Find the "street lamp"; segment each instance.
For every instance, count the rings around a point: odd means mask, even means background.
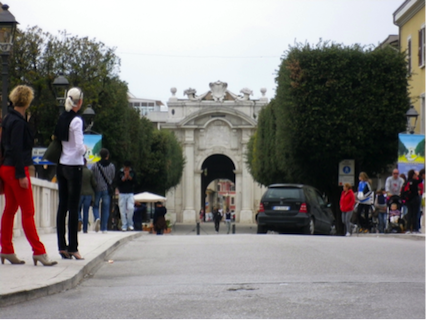
[[[8,11],[9,5],[3,4],[0,11],[0,50],[2,58],[2,117],[4,118],[8,111],[8,60],[12,47],[16,29],[16,25],[19,23],[15,19],[15,17]]]
[[[411,105],[409,109],[406,113],[407,123],[407,132],[409,132],[412,134],[414,134],[415,129],[418,116],[419,115],[415,109],[413,105]]]
[[[82,117],[84,121],[84,125],[85,129],[84,128],[84,133],[89,133],[94,132],[91,130],[94,124],[94,119],[96,114],[91,105],[88,105],[87,107],[82,114]]]
[[[59,114],[60,114],[64,111],[64,107],[66,98],[67,91],[69,84],[68,80],[64,77],[62,73],[60,73],[58,77],[53,81],[53,86],[56,98],[59,108]]]

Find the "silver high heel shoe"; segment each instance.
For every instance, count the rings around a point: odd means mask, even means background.
[[[4,264],[4,260],[8,260],[11,264],[25,264],[25,261],[21,260],[17,258],[16,254],[5,254],[1,253],[0,255],[1,263]]]
[[[40,255],[33,255],[33,260],[35,267],[39,261],[40,262],[45,266],[52,266],[57,264],[57,262],[56,261],[52,261],[48,258],[47,254],[44,254]]]

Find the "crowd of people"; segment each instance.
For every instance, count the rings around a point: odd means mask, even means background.
[[[65,101],[65,110],[60,115],[53,134],[61,146],[61,153],[56,168],[59,200],[56,218],[58,252],[62,259],[84,260],[78,249],[78,232],[88,233],[89,223],[89,207],[93,207],[94,231],[107,233],[111,204],[111,198],[115,193],[115,182],[117,187],[121,226],[122,231],[135,231],[133,214],[135,210],[134,191],[137,181],[136,173],[132,169],[130,161],[125,161],[117,176],[114,164],[110,160],[110,153],[105,147],[100,150],[100,160],[89,168],[85,157],[87,149],[84,143],[82,118],[76,113],[81,109],[83,102],[83,91],[77,87],[69,89]],[[12,239],[14,219],[18,208],[21,209],[23,230],[33,252],[33,261],[35,266],[39,262],[46,267],[56,265],[57,261],[51,260],[47,254],[44,244],[40,241],[34,220],[35,210],[29,168],[33,164],[32,151],[34,144],[34,135],[27,121],[26,112],[34,98],[34,91],[30,86],[20,85],[12,90],[9,96],[12,106],[7,115],[0,119],[1,129],[0,133],[1,143],[0,184],[5,197],[5,206],[1,220],[0,243],[1,247],[0,258],[2,265],[6,260],[13,264],[25,264],[24,260],[19,259],[15,253]],[[167,226],[165,216],[167,210],[159,201],[155,209],[153,226],[157,234],[161,235]],[[136,211],[141,205],[137,204]]]
[[[344,232],[345,236],[350,236],[355,229],[362,233],[366,233],[372,231],[372,217],[377,217],[377,230],[380,234],[391,230],[386,229],[390,222],[397,224],[399,229],[394,229],[408,234],[413,233],[420,233],[421,226],[422,208],[421,204],[424,191],[425,170],[424,168],[418,172],[414,170],[409,170],[407,176],[400,174],[398,169],[396,168],[392,171],[392,175],[386,179],[385,188],[379,189],[374,196],[371,180],[365,172],[359,173],[359,181],[356,194],[353,192],[351,183],[344,184],[340,199],[340,209],[342,213],[342,220],[345,229]]]

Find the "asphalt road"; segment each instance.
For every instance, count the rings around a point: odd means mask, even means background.
[[[192,230],[188,229],[188,235],[144,236],[130,242],[119,249],[99,269],[76,288],[54,295],[0,309],[0,318],[333,318],[425,318],[425,242],[406,239],[371,237],[341,237],[290,235],[222,234],[191,235]]]

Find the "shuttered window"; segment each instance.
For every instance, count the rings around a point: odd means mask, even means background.
[[[408,75],[410,75],[412,70],[412,64],[411,66],[412,61],[411,56],[411,38],[408,38],[407,45],[407,71]]]
[[[424,66],[425,64],[425,28],[424,26],[419,30],[418,37],[419,35],[418,44],[418,65],[420,66]]]

